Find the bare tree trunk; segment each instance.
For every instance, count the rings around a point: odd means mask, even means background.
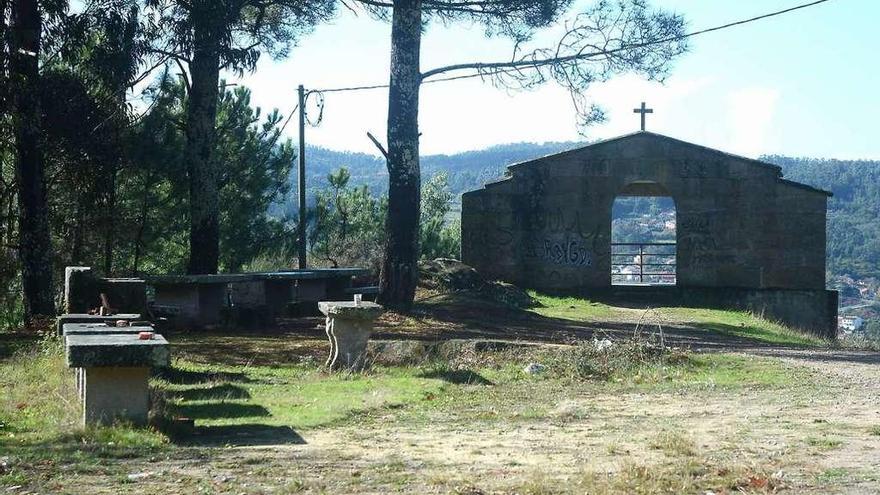
[[[389,173],[388,215],[386,221],[386,247],[380,277],[380,292],[378,300],[386,306],[408,309],[413,302],[417,280],[418,236],[420,213],[419,209],[421,189],[420,178],[418,113],[420,82],[421,0],[394,0],[392,24],[392,38],[387,137],[388,143],[387,166]]]
[[[188,269],[189,274],[217,273],[219,264],[219,205],[218,174],[213,155],[216,132],[216,120],[219,78],[219,31],[215,25],[222,20],[220,9],[210,7],[216,0],[199,0],[194,3],[190,14],[194,33],[194,48],[190,71],[191,84],[187,108],[186,137],[186,160],[189,168],[190,198],[190,254]]]
[[[38,61],[42,20],[37,0],[15,0],[12,11],[12,23],[10,76],[13,89],[12,113],[16,148],[16,175],[18,183],[19,217],[19,253],[22,266],[22,278],[26,318],[29,322],[35,316],[52,316],[55,312],[52,284],[52,250],[48,218],[44,164],[40,146],[39,70]]]
[[[115,238],[116,210],[118,167],[115,163],[108,178],[107,191],[108,195],[105,216],[104,260],[104,265],[103,270],[104,276],[112,276],[114,246]]]
[[[84,221],[84,214],[81,197],[76,196],[76,208],[74,214],[74,222],[71,242],[69,247],[70,251],[70,264],[75,265],[79,265],[82,261]]]
[[[143,193],[140,211],[138,228],[134,244],[134,250],[132,276],[138,275],[143,240],[149,209],[149,195],[153,180],[152,170],[145,175]]]

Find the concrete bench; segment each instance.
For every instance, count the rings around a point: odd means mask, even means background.
[[[363,301],[359,303],[352,301],[320,301],[318,305],[319,311],[326,316],[326,330],[330,343],[330,355],[325,364],[332,370],[342,369],[356,371],[363,369],[365,364],[367,345],[373,329],[374,320],[383,313],[383,307],[375,303]]]
[[[151,340],[140,340],[131,327],[67,326],[65,338],[67,363],[69,367],[77,369],[81,379],[81,395],[83,402],[83,425],[108,424],[118,420],[128,421],[137,425],[147,424],[149,408],[149,397],[148,380],[151,367],[167,367],[170,363],[169,343],[160,335],[154,333]]]

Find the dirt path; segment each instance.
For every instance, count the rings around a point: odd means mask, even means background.
[[[746,492],[873,494],[880,490],[880,354],[847,350],[803,349],[764,345],[722,348],[714,344],[700,349],[709,352],[727,350],[755,359],[779,360],[790,368],[802,370],[799,380],[784,388],[704,389],[613,392],[599,387],[542,390],[539,382],[525,382],[501,393],[514,397],[496,404],[476,405],[468,402],[416,413],[405,409],[389,409],[375,416],[331,427],[297,432],[302,441],[275,445],[229,447],[200,452],[198,459],[189,458],[185,448],[149,468],[156,475],[107,491],[118,493],[412,493],[579,493],[628,493],[628,487],[643,485],[675,487],[658,493],[716,493],[737,493],[728,483],[741,483]],[[144,468],[132,463],[132,473]],[[94,480],[100,486],[108,480]]]

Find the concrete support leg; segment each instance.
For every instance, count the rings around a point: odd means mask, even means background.
[[[333,363],[336,359],[337,351],[337,347],[335,338],[333,334],[333,319],[330,317],[326,317],[326,332],[329,340],[330,346],[330,350],[328,358],[325,363],[325,366],[332,368]]]
[[[331,342],[331,355],[329,367],[333,370],[345,369],[355,371],[362,370],[365,366],[367,346],[372,330],[373,324],[371,320],[355,319],[348,319],[336,317],[328,317],[327,327]]]
[[[137,425],[145,425],[148,419],[149,401],[148,381],[149,373],[149,367],[94,367],[84,369],[83,398],[84,413],[83,418],[84,425],[109,424],[117,420],[127,421]]]
[[[83,402],[85,398],[85,372],[84,368],[74,368],[74,370],[76,381],[77,395],[81,402]]]

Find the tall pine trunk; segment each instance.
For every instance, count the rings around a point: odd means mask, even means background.
[[[118,166],[114,164],[107,179],[107,202],[105,214],[104,251],[103,272],[106,277],[112,276],[113,270],[113,258],[115,238],[116,212],[118,172]]]
[[[22,270],[22,280],[26,319],[30,321],[36,316],[52,316],[55,312],[52,284],[52,250],[48,218],[44,164],[40,146],[41,137],[39,97],[39,71],[38,60],[42,20],[37,0],[14,0],[12,12],[12,23],[10,76],[12,85],[12,111],[15,141],[19,212],[19,253]]]
[[[197,0],[192,7],[191,20],[193,27],[194,46],[190,70],[191,85],[188,97],[186,131],[186,149],[185,156],[188,168],[190,192],[190,254],[188,269],[189,274],[217,273],[219,264],[219,199],[217,167],[213,156],[216,133],[215,125],[216,121],[220,64],[218,23],[222,22],[222,9],[213,8],[214,0]]]
[[[381,271],[379,301],[386,306],[407,309],[413,302],[417,281],[418,241],[421,185],[420,179],[418,113],[421,78],[420,70],[421,14],[421,0],[394,0],[392,24],[392,37],[387,137],[388,146],[387,165],[389,173],[388,215],[386,221],[386,247]]]

